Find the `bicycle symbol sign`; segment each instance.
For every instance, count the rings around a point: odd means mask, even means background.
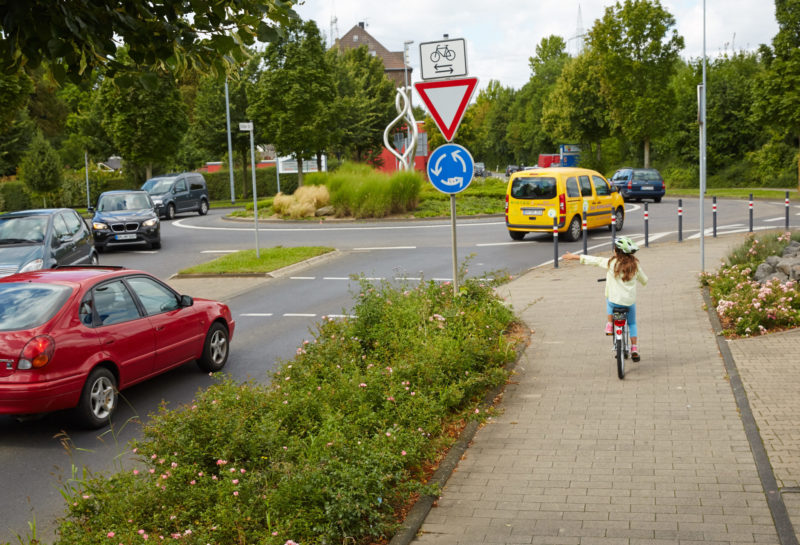
[[[452,39],[433,42],[425,42],[420,44],[421,78],[425,80],[460,77],[467,75],[465,39]]]

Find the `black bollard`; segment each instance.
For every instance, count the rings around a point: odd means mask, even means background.
[[[715,195],[712,199],[712,212],[713,236],[715,239],[717,236],[717,199]]]
[[[582,214],[582,231],[583,251],[584,255],[588,255],[588,240],[587,217],[587,213],[585,210]]]
[[[788,190],[785,194],[785,229],[788,231],[790,227],[790,220],[789,222],[790,214],[790,205],[789,194]]]
[[[558,217],[554,215],[553,222],[553,230],[554,252],[554,268],[559,268],[558,241]]]
[[[682,199],[679,199],[678,206],[678,241],[682,243],[682,217],[683,213],[682,206]]]
[[[749,232],[752,233],[753,231],[753,194],[749,194]]]
[[[616,216],[615,211],[612,206],[611,215],[612,220],[611,223],[611,237],[612,253],[615,247],[616,233]]]
[[[645,243],[645,247],[649,247],[649,216],[648,205],[646,202],[644,205],[644,211],[643,215],[644,219],[644,227]]]

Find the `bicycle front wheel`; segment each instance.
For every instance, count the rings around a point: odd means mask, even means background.
[[[618,375],[619,379],[624,379],[625,373],[625,356],[624,352],[623,339],[616,340],[616,358]]]

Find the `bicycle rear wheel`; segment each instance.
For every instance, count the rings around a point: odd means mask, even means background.
[[[624,352],[623,339],[616,340],[616,358],[618,375],[619,379],[624,379],[625,373],[625,356]]]

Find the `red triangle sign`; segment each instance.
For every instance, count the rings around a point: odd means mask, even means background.
[[[467,106],[477,85],[478,78],[461,78],[449,80],[416,83],[415,87],[428,109],[438,127],[447,141],[452,140],[462,119]]]

